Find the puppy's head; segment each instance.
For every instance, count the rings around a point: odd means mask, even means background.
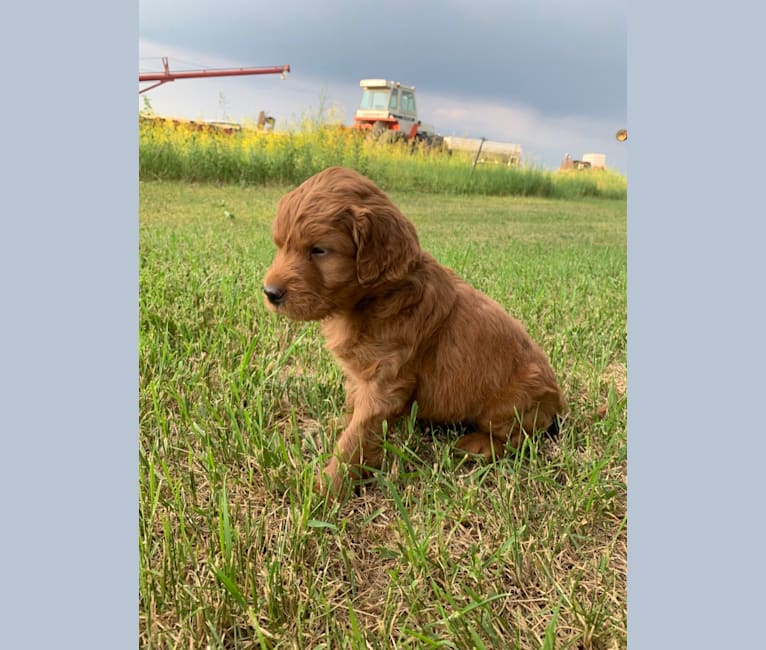
[[[349,310],[370,291],[405,276],[418,258],[420,249],[415,228],[372,181],[350,169],[331,167],[315,175],[280,200],[273,226],[272,235],[278,251],[264,279],[265,304],[268,308],[295,320],[319,320],[332,314]]]

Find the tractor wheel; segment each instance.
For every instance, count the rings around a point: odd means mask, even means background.
[[[419,134],[416,138],[417,145],[426,151],[440,151],[445,148],[443,136],[433,134],[424,134]]]
[[[429,148],[436,150],[441,150],[445,147],[444,143],[444,139],[442,136],[434,134],[434,135],[429,136],[427,140]]]
[[[380,136],[389,129],[386,123],[382,121],[377,121],[373,124],[372,131],[372,135],[376,138],[380,137]]]

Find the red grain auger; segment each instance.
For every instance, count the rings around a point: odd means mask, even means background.
[[[266,67],[232,68],[195,70],[174,72],[170,71],[167,57],[162,57],[163,71],[159,72],[139,73],[139,82],[155,82],[154,84],[139,90],[139,94],[143,93],[165,83],[181,79],[213,77],[258,75],[267,74],[280,74],[283,80],[290,71],[290,65]]]

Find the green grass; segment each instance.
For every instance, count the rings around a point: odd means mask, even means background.
[[[585,198],[577,201],[396,192],[390,195],[417,226],[424,247],[517,315],[548,353],[572,409],[558,440],[532,440],[524,452],[490,464],[467,463],[451,453],[455,430],[426,430],[409,418],[390,427],[383,470],[344,503],[325,503],[312,493],[312,480],[331,448],[343,402],[341,374],[322,344],[316,324],[293,324],[265,311],[259,285],[272,256],[270,224],[278,198],[289,188],[141,182],[140,193],[140,646],[150,648],[624,648],[626,644],[626,201]]]
[[[457,153],[451,155],[419,147],[413,149],[408,143],[387,144],[371,140],[352,130],[308,122],[285,133],[264,133],[249,128],[230,135],[210,130],[197,131],[189,124],[177,124],[144,117],[139,126],[139,171],[141,180],[181,180],[185,181],[250,184],[297,184],[328,166],[337,165],[351,167],[368,176],[385,189],[420,191],[465,195],[532,196],[569,199],[585,197],[626,198],[627,178],[614,172],[601,170],[559,173],[528,166],[512,167],[496,164],[480,164],[472,171],[472,155]]]

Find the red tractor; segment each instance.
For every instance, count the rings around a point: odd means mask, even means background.
[[[376,137],[386,136],[391,142],[402,139],[423,141],[430,145],[442,145],[443,139],[434,132],[433,126],[424,124],[418,119],[414,87],[383,79],[362,79],[359,84],[363,89],[362,97],[354,118],[354,129],[368,130]]]

